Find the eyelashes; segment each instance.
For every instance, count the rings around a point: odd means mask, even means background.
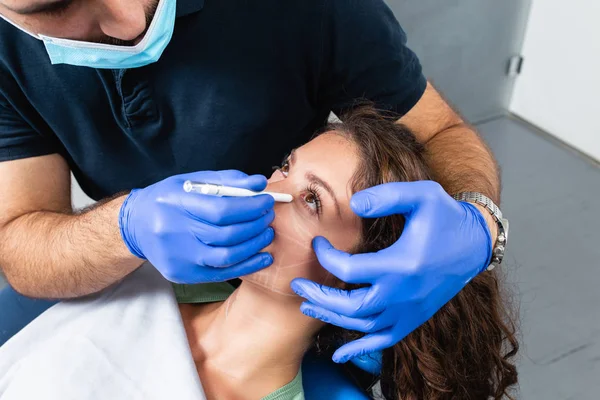
[[[319,216],[322,214],[322,206],[320,194],[320,188],[316,185],[311,182],[304,192],[306,192],[301,196],[303,203],[309,210],[312,214]]]
[[[274,166],[272,167],[273,171],[279,171],[286,177],[288,176],[289,172],[290,164],[289,159],[290,161],[290,157],[288,154],[282,161],[280,166]]]
[[[304,207],[312,214],[319,217],[322,213],[322,206],[320,190],[319,186],[311,182],[303,191],[303,194],[299,197],[302,201]],[[290,165],[289,164],[289,157],[286,157],[282,163],[282,165],[278,167],[274,166],[273,171],[277,170],[283,174],[286,179],[289,174]]]

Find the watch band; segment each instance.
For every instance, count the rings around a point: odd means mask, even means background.
[[[509,226],[508,220],[504,218],[500,209],[492,200],[480,193],[474,192],[463,192],[453,196],[454,200],[473,203],[483,206],[492,216],[498,226],[498,236],[493,248],[491,262],[487,268],[488,272],[501,264],[504,257],[508,234]]]

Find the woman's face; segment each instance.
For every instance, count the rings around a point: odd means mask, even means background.
[[[333,277],[320,266],[311,245],[312,239],[316,236],[324,236],[337,248],[343,251],[350,251],[359,241],[361,228],[360,220],[352,211],[349,205],[352,194],[350,182],[360,161],[354,144],[336,133],[326,133],[295,150],[279,169],[271,176],[266,190],[292,194],[294,198],[292,203],[277,203],[275,207],[275,219],[272,225],[275,231],[275,238],[271,245],[264,250],[271,253],[274,259],[273,266],[242,278],[242,279],[281,294],[294,295],[289,283],[300,276],[324,284],[333,284]]]

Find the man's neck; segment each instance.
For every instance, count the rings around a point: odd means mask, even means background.
[[[298,373],[303,356],[321,325],[318,321],[305,317],[299,310],[302,298],[277,294],[249,282],[243,282],[226,302],[198,307],[182,307],[182,313],[192,352],[206,394],[209,399],[219,397],[241,399],[245,398],[254,399],[263,397],[291,382]]]

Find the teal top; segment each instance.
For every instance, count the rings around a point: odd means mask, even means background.
[[[178,303],[183,304],[194,304],[218,302],[224,301],[234,292],[235,288],[231,285],[227,283],[209,283],[211,284],[191,285],[185,285],[173,284],[174,292]],[[291,382],[260,400],[305,400],[302,382],[302,375],[300,370],[297,375]]]

